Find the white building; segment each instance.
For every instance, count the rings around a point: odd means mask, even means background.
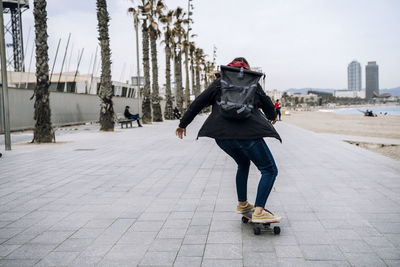
[[[355,60],[353,60],[348,66],[348,90],[351,91],[360,91],[361,89],[361,67],[360,63]]]
[[[266,91],[266,94],[274,101],[278,99],[281,99],[283,92],[281,91],[279,91],[276,89],[272,90],[270,90]]]
[[[360,90],[335,90],[333,96],[337,97],[356,98],[365,98],[365,92],[364,90],[358,91]]]
[[[83,75],[75,75],[75,73],[67,72],[61,75],[57,72],[51,76],[51,83],[48,91],[53,91],[83,94],[98,94],[100,87],[100,77],[95,77],[89,74]],[[36,78],[35,73],[29,72],[16,72],[8,71],[7,74],[9,87],[25,89],[34,89],[36,85]],[[127,83],[112,81],[112,87],[114,91],[114,95],[117,96],[133,98],[138,98],[137,87]]]

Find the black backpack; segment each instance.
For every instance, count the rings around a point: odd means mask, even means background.
[[[258,86],[258,81],[264,74],[242,68],[238,68],[226,66],[221,66],[221,100],[216,102],[221,108],[221,114],[225,117],[230,119],[241,120],[248,118],[255,106],[255,93]]]

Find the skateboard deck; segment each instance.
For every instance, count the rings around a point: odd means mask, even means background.
[[[251,220],[253,211],[247,211],[249,212],[242,213],[242,221],[245,225],[246,224],[248,223],[253,225],[253,230],[255,235],[259,235],[261,232],[262,231],[271,232],[276,235],[279,235],[281,230],[279,226],[277,226],[271,227],[271,224],[274,223],[279,223],[279,221],[263,222],[264,223],[258,222],[254,222]],[[272,215],[274,214],[266,209],[265,210],[265,211],[271,213]]]

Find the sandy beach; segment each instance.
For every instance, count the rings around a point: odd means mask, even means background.
[[[347,140],[348,142],[385,155],[395,159],[400,160],[400,116],[389,116],[367,117],[361,115],[349,115],[337,114],[329,112],[305,111],[290,111],[291,115],[282,116],[282,120],[300,127],[319,133],[326,133],[344,136],[342,140]],[[362,141],[369,138],[374,138],[379,141]],[[349,139],[344,137],[349,135]]]

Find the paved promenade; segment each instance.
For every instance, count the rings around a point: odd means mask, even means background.
[[[265,233],[255,236],[250,225],[241,224],[240,215],[236,214],[235,169],[235,163],[223,153],[211,139],[203,138],[196,141],[196,134],[205,117],[198,117],[189,127],[187,139],[179,140],[173,134],[178,121],[149,125],[142,128],[118,129],[112,133],[104,133],[94,130],[79,130],[69,134],[58,135],[56,144],[36,145],[26,143],[13,145],[13,151],[4,153],[0,161],[0,266],[257,266],[400,266],[400,166],[399,162],[327,136],[310,132],[283,122],[276,125],[285,143],[270,139],[266,140],[278,162],[279,174],[267,207],[282,217],[280,236]],[[259,178],[258,170],[252,165],[249,181],[249,200],[254,203],[256,186]]]

